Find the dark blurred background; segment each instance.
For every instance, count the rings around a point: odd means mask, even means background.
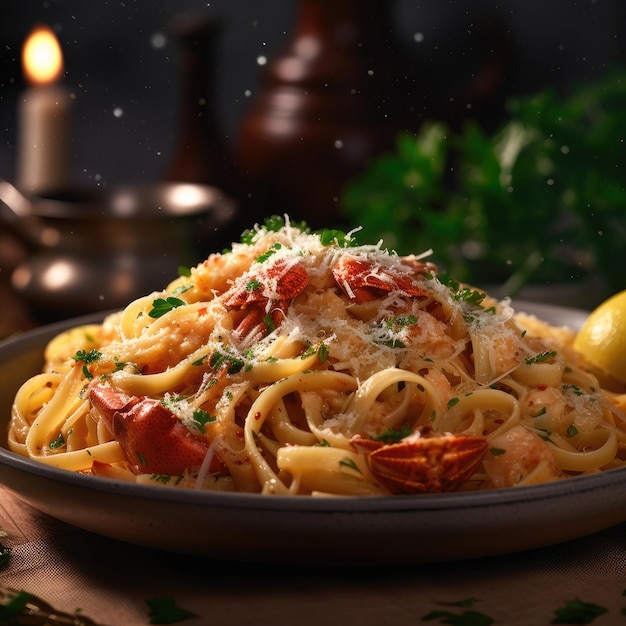
[[[439,120],[455,130],[471,119],[491,133],[506,119],[505,103],[512,96],[531,94],[549,87],[566,94],[573,86],[595,79],[626,60],[626,3],[622,0],[489,0],[426,2],[411,0],[282,0],[251,2],[247,0],[160,0],[146,1],[10,0],[4,3],[0,27],[0,179],[13,181],[16,173],[17,107],[26,86],[20,62],[21,45],[35,25],[46,24],[58,35],[65,61],[64,85],[73,95],[72,139],[73,181],[77,188],[100,189],[124,183],[150,183],[167,178],[203,182],[226,190],[240,206],[236,228],[247,227],[262,216],[286,211],[319,227],[343,219],[334,212],[342,184],[392,145],[398,132],[418,133],[423,120]],[[31,322],[18,298],[0,320],[0,336]],[[0,287],[6,291],[14,260],[0,223]],[[36,323],[41,322],[46,301],[34,302]],[[88,308],[109,308],[106,299]],[[207,168],[192,172],[195,164],[206,161]],[[191,68],[188,51],[192,50],[197,65]],[[192,72],[197,76],[191,90],[188,80]],[[65,317],[82,310],[56,312]]]
[[[173,17],[183,13],[220,16],[222,24],[217,39],[214,93],[220,129],[227,142],[232,142],[241,120],[257,90],[263,59],[271,58],[285,43],[293,30],[297,0],[250,2],[246,0],[128,0],[116,2],[65,0],[10,0],[4,3],[0,27],[0,175],[11,179],[15,169],[16,105],[24,86],[19,59],[21,45],[35,23],[49,24],[59,36],[66,62],[65,84],[75,93],[74,154],[77,175],[82,182],[99,183],[158,178],[168,166],[176,140],[179,99],[179,45],[171,30]],[[393,32],[383,35],[400,47],[414,65],[406,84],[416,95],[429,95],[437,108],[432,115],[447,115],[453,103],[463,108],[462,93],[484,64],[503,64],[504,74],[493,79],[504,82],[486,96],[497,116],[503,93],[525,93],[547,85],[564,86],[596,76],[617,60],[623,61],[626,54],[626,4],[621,0],[532,0],[419,2],[414,0],[386,0],[391,7]]]

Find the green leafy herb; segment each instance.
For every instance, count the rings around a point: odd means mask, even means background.
[[[210,365],[213,369],[217,370],[226,365],[228,365],[227,373],[232,375],[238,373],[244,367],[245,363],[243,359],[222,352],[216,351],[212,356],[210,360]]]
[[[198,409],[193,410],[193,421],[198,424],[200,430],[204,431],[205,424],[216,421],[216,416],[213,416],[203,409]]]
[[[12,624],[12,619],[21,614],[29,602],[32,600],[33,596],[24,591],[20,591],[13,595],[7,604],[0,604],[0,623]]]
[[[189,267],[183,266],[182,265],[178,267],[178,275],[182,277],[190,277],[191,275],[191,270]]]
[[[275,330],[275,326],[274,321],[272,315],[269,313],[263,316],[263,322],[265,325],[268,331],[271,332]]]
[[[96,349],[93,349],[88,352],[84,350],[77,351],[73,357],[73,359],[76,363],[81,362],[88,364],[95,362],[102,357],[102,353]]]
[[[59,434],[55,439],[50,442],[49,447],[51,450],[55,450],[65,446],[65,441],[64,437],[62,433],[59,433]]]
[[[255,262],[262,263],[268,259],[283,247],[280,243],[275,243],[270,249],[263,254],[259,256],[255,259]]]
[[[577,435],[579,431],[578,430],[575,425],[573,425],[573,424],[569,426],[567,430],[567,436],[569,437],[573,437]]]
[[[441,122],[425,120],[417,134],[403,133],[397,137],[395,150],[381,155],[345,187],[338,206],[348,221],[362,226],[363,236],[369,240],[382,237],[385,244],[402,255],[433,248],[435,263],[467,284],[503,283],[509,295],[515,295],[524,284],[590,277],[596,273],[607,280],[609,294],[626,288],[626,275],[614,258],[626,239],[626,188],[622,177],[626,166],[626,152],[619,140],[626,125],[626,71],[619,67],[594,80],[581,82],[564,95],[551,87],[528,97],[511,98],[507,103],[508,117],[499,128],[487,132],[471,121],[457,132]]]
[[[245,287],[246,291],[251,292],[260,290],[263,286],[259,281],[255,279],[250,279],[252,280],[249,280]]]
[[[337,245],[344,248],[351,247],[358,245],[355,239],[344,232],[340,230],[332,229],[322,229],[319,233],[321,245],[327,246],[336,244]]]
[[[597,617],[608,612],[606,608],[595,604],[586,602],[576,599],[577,600],[567,601],[563,607],[554,611],[556,617],[552,620],[551,624],[589,624]]]
[[[579,387],[575,385],[569,384],[565,384],[567,385],[563,385],[563,390],[568,390],[572,392],[574,394],[579,396],[584,395],[584,391]]]
[[[556,351],[546,351],[544,352],[525,359],[525,363],[529,365],[532,364],[543,363],[551,360],[556,357],[557,353]]]
[[[362,473],[356,464],[353,459],[348,458],[344,458],[339,461],[339,465],[347,467],[355,471],[360,474]]]
[[[183,300],[173,296],[170,296],[166,298],[157,298],[152,303],[152,308],[149,312],[149,316],[153,318],[159,318],[175,308],[182,306],[186,304]]]
[[[197,617],[197,615],[191,612],[177,606],[173,597],[163,597],[161,598],[149,599],[145,601],[149,608],[149,619],[151,624],[170,624],[182,621],[186,619]]]
[[[324,363],[328,360],[330,353],[330,349],[328,345],[323,343],[321,343],[317,351],[318,359],[320,363]]]
[[[159,483],[165,484],[169,483],[172,477],[170,475],[164,474],[151,474],[151,478],[155,481]]]
[[[489,450],[492,455],[497,456],[507,453],[505,449],[497,448],[492,448]]]
[[[400,441],[409,435],[410,435],[412,431],[410,426],[407,424],[402,424],[399,429],[393,428],[388,430],[372,438],[377,441],[381,441],[388,444],[396,443]]]

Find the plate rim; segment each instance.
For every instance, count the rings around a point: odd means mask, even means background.
[[[557,498],[574,492],[583,493],[597,490],[605,484],[617,480],[626,484],[626,468],[617,468],[590,475],[572,477],[543,484],[485,490],[434,494],[367,496],[343,496],[311,497],[299,495],[264,495],[256,493],[224,492],[190,489],[176,489],[165,486],[136,484],[110,478],[87,476],[37,462],[22,456],[0,445],[0,479],[3,466],[67,485],[120,495],[202,506],[237,508],[249,510],[259,509],[292,510],[296,503],[299,510],[369,513],[399,511],[426,511],[465,508],[478,508]],[[35,342],[41,338],[81,324],[96,323],[114,311],[102,311],[59,321],[19,333],[0,341],[0,351],[19,349],[24,342]],[[553,315],[573,316],[581,320],[590,313],[586,310],[521,300],[511,302],[516,313],[528,313],[540,317],[548,311]]]

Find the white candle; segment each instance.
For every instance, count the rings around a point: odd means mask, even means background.
[[[26,41],[22,53],[22,62],[25,75],[31,86],[23,93],[18,112],[19,125],[17,151],[18,158],[16,180],[17,186],[24,192],[34,195],[41,195],[62,191],[70,186],[70,144],[71,100],[69,92],[57,83],[63,71],[63,60],[60,46],[54,34],[48,27],[36,27]]]

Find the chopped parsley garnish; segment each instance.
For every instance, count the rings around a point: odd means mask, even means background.
[[[84,350],[78,350],[73,357],[74,361],[78,362],[82,362],[86,364],[92,363],[97,361],[102,357],[102,353],[96,349],[93,349],[88,352]]]
[[[174,309],[186,304],[184,300],[171,296],[165,298],[157,298],[152,303],[153,308],[149,312],[149,316],[153,318],[159,318]]]
[[[328,360],[330,353],[330,348],[327,344],[321,343],[317,351],[318,359],[320,363],[324,363]]]
[[[192,289],[193,289],[194,285],[192,284],[188,284],[184,285],[181,285],[174,289],[173,294],[179,295],[188,291]]]
[[[343,248],[354,247],[358,245],[356,241],[352,236],[347,234],[343,231],[335,229],[323,229],[319,231],[320,241],[322,245],[327,246],[335,244]]]
[[[579,396],[584,395],[584,391],[579,387],[575,385],[571,384],[567,384],[563,385],[563,390],[566,391],[568,390],[575,394]]]
[[[499,456],[506,453],[506,451],[505,449],[497,448],[492,448],[488,451],[494,456]]]
[[[466,303],[476,307],[481,306],[482,301],[485,299],[486,295],[485,293],[472,289],[468,288],[462,288],[452,295],[454,300],[466,302]]]
[[[597,617],[608,612],[606,608],[595,604],[586,602],[576,599],[577,600],[567,601],[563,607],[554,611],[556,617],[551,622],[551,624],[589,624]]]
[[[347,467],[355,471],[360,474],[362,473],[356,464],[353,459],[348,458],[344,458],[339,461],[339,465]]]
[[[183,266],[182,265],[178,267],[178,275],[182,277],[190,277],[191,275],[191,270],[189,267]]]
[[[12,596],[7,604],[0,604],[0,623],[9,624],[14,623],[12,619],[22,614],[27,605],[33,598],[33,596],[24,591],[19,591],[13,596]]]
[[[566,432],[568,437],[575,437],[578,433],[579,432],[577,428],[573,424],[569,426]]]
[[[169,624],[185,620],[190,618],[199,617],[195,614],[177,606],[173,597],[162,597],[160,598],[149,599],[145,601],[150,610],[149,615],[149,622],[152,624]]]
[[[263,254],[259,256],[255,259],[255,262],[262,263],[268,259],[283,247],[280,243],[275,243],[270,249]]]
[[[457,397],[453,397],[448,401],[447,406],[448,409],[452,408],[454,406],[459,403],[460,399]]]
[[[286,225],[283,216],[273,215],[266,218],[260,228],[261,231],[270,232],[278,232]],[[253,229],[245,229],[241,236],[241,243],[249,245],[253,243],[257,235],[257,231]],[[309,233],[310,229],[304,220],[299,222],[290,222],[290,226],[298,229],[304,233]]]
[[[263,316],[263,322],[265,325],[268,331],[271,332],[275,330],[275,326],[274,321],[272,315],[269,313]]]
[[[49,447],[51,450],[55,450],[60,448],[64,446],[66,442],[62,433],[59,433],[59,434],[55,439],[50,442]]]
[[[151,474],[151,479],[159,483],[165,484],[169,483],[172,477],[170,475],[164,474]]]
[[[393,428],[388,430],[372,438],[377,441],[381,441],[387,444],[397,443],[406,437],[411,434],[411,427],[407,424],[402,424],[399,429]]]
[[[203,409],[198,409],[193,410],[193,420],[198,426],[200,431],[204,432],[204,428],[206,424],[212,422],[216,421],[216,416],[212,416],[210,413]]]
[[[263,286],[259,281],[255,279],[250,279],[247,283],[245,287],[246,291],[251,292],[260,290]]]
[[[536,355],[532,357],[527,357],[524,362],[529,365],[539,363],[543,363],[552,359],[556,357],[557,353],[556,351],[546,351]]]
[[[210,366],[216,370],[222,368],[225,364],[229,364],[227,372],[230,374],[236,374],[244,367],[245,363],[243,360],[233,355],[226,354],[221,352],[215,352],[210,359]]]

